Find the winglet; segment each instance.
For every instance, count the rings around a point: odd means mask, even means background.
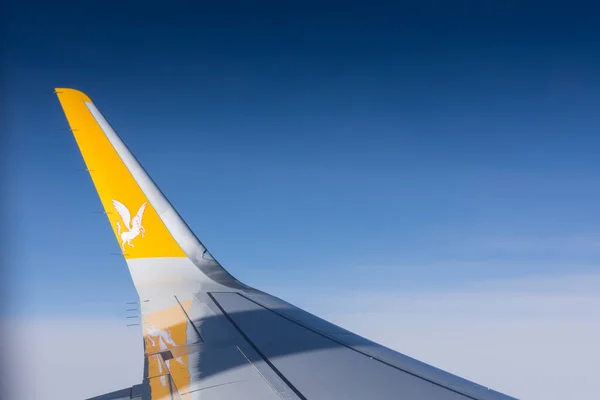
[[[109,220],[126,259],[173,257],[187,257],[207,276],[213,280],[228,285],[240,283],[236,280],[215,261],[152,180],[94,104],[90,97],[78,90],[67,88],[56,88],[55,90]]]
[[[56,92],[91,177],[122,251],[126,259],[160,257],[186,257],[185,253],[168,230],[153,206],[148,206],[146,210],[140,210],[140,206],[149,202],[147,197],[125,162],[127,157],[142,169],[105,120],[88,96],[76,89],[57,88]],[[118,147],[125,154],[119,154]],[[145,179],[149,179],[146,174]]]

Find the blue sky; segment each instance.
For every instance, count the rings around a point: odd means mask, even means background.
[[[600,270],[599,106],[600,102],[600,12],[590,5],[545,3],[543,7],[526,2],[431,2],[424,4],[241,2],[187,5],[173,0],[157,8],[148,3],[32,2],[5,4],[3,76],[6,136],[4,258],[8,263],[4,313],[22,322],[11,325],[16,339],[31,338],[15,359],[35,348],[23,369],[39,386],[26,394],[40,400],[57,381],[48,371],[80,371],[78,398],[121,387],[92,388],[92,382],[127,384],[141,364],[140,333],[124,327],[125,302],[136,300],[136,294],[118,248],[52,88],[69,87],[85,90],[209,250],[234,276],[388,346],[515,396],[542,400],[590,396],[600,354],[597,350]],[[50,352],[63,346],[30,345],[40,328],[60,343],[77,331],[82,343],[67,342],[75,353],[89,351],[90,341],[100,346],[90,368]],[[115,349],[119,349],[123,371],[113,368]],[[572,366],[570,374],[557,373],[556,363]]]
[[[52,89],[63,86],[79,88],[89,94],[211,252],[237,277],[260,287],[262,282],[304,285],[317,276],[320,285],[339,284],[349,288],[366,283],[401,289],[531,275],[598,271],[600,210],[598,177],[600,57],[594,46],[600,35],[590,10],[477,4],[427,6],[301,5],[199,5],[191,8],[173,3],[163,10],[131,4],[100,8],[76,2],[63,9],[55,4],[10,5],[6,64],[9,144],[8,204],[12,229],[8,246],[14,294],[27,300],[12,311],[50,313],[88,311],[91,304],[72,302],[78,296],[105,301],[135,296],[123,260],[110,254],[119,248],[100,212],[101,207]]]

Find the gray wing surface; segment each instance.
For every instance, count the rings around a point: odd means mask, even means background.
[[[209,293],[208,297],[219,310],[221,315],[268,367],[268,373],[277,375],[295,395],[281,398],[308,399],[387,399],[398,398],[415,400],[436,399],[505,399],[509,397],[422,363],[367,340],[269,295],[260,293]]]
[[[188,328],[200,335],[201,341],[193,345],[176,347],[156,356],[169,360],[185,354],[189,356],[190,384],[186,389],[173,386],[173,398],[212,400],[237,399],[261,400],[276,399],[345,399],[466,400],[507,400],[513,398],[443,371],[370,341],[313,315],[277,298],[255,290],[239,291],[197,292],[187,313],[189,320]],[[152,398],[148,390],[140,398]]]

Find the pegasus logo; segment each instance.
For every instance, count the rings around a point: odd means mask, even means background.
[[[132,247],[136,247],[130,242],[134,239],[141,233],[143,239],[145,233],[145,229],[142,225],[142,218],[147,202],[144,202],[133,219],[131,219],[131,215],[129,209],[120,202],[113,199],[112,202],[115,209],[120,216],[126,230],[122,231],[121,225],[117,220],[116,225],[118,234],[121,239],[121,246],[124,252],[126,244]]]
[[[153,347],[157,347],[161,352],[168,349],[178,346],[173,339],[169,330],[158,329],[154,325],[150,324],[146,328],[146,337]],[[166,378],[164,374],[168,372],[163,370],[162,364],[158,362],[158,371],[160,378],[161,386],[166,386]],[[169,372],[171,368],[170,363],[168,359],[164,361],[167,369]],[[182,357],[178,357],[174,359],[178,363],[182,365],[184,364]],[[158,341],[158,346],[156,346],[155,340]]]

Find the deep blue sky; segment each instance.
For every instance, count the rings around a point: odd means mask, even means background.
[[[210,251],[237,277],[260,288],[310,287],[311,291],[330,284],[347,289],[367,285],[402,290],[499,278],[599,271],[600,34],[599,10],[572,2],[561,5],[520,2],[432,2],[422,5],[284,2],[200,2],[190,7],[171,0],[157,8],[146,2],[112,5],[90,2],[14,2],[5,9],[4,94],[8,133],[7,169],[8,249],[10,293],[22,301],[9,309],[18,313],[112,312],[135,296],[124,261],[109,254],[119,251],[101,207],[52,88],[73,87],[87,92]]]

